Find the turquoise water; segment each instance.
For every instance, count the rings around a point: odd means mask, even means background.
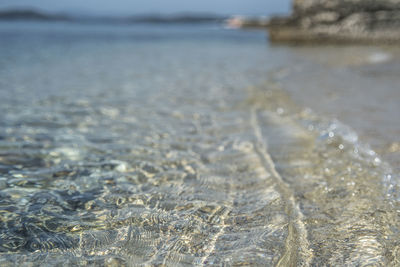
[[[397,177],[389,163],[360,140],[356,132],[335,118],[334,111],[324,116],[291,95],[296,75],[317,71],[302,58],[302,51],[292,47],[269,46],[265,33],[228,30],[218,25],[120,26],[65,24],[1,23],[0,31],[0,264],[6,266],[22,265],[47,266],[69,265],[88,266],[190,266],[194,265],[309,266],[333,265],[387,266],[399,264],[399,234]],[[295,84],[302,88],[305,81]]]

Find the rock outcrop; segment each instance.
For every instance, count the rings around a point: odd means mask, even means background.
[[[294,0],[293,7],[293,12],[290,17],[282,18],[272,18],[269,23],[270,40],[274,42],[339,42],[362,43],[400,43],[400,0]]]

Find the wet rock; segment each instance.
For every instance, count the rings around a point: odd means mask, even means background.
[[[400,0],[303,0],[294,0],[293,7],[293,12],[289,17],[281,18],[272,18],[269,23],[268,27],[270,34],[270,40],[274,42],[337,42],[341,43],[345,42],[350,43],[400,43]]]

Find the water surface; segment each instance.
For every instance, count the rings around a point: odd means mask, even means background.
[[[1,23],[0,31],[0,264],[6,266],[22,265],[47,266],[64,265],[93,266],[190,266],[195,265],[308,266],[335,265],[374,266],[394,266],[399,263],[399,231],[397,177],[389,163],[358,139],[356,132],[335,118],[335,112],[322,115],[310,109],[290,91],[292,80],[282,75],[288,70],[298,75],[296,66],[305,66],[300,51],[289,47],[269,47],[264,33],[231,31],[215,25],[191,26],[160,26],[148,25],[119,27],[98,25]]]

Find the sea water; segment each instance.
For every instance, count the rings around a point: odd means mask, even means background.
[[[400,228],[396,161],[396,140],[399,126],[393,126],[398,106],[395,74],[383,82],[371,74],[381,71],[391,59],[389,50],[365,47],[354,49],[362,54],[352,59],[344,55],[348,48],[302,48],[269,45],[265,32],[224,29],[221,25],[104,25],[56,23],[0,23],[0,266],[191,266],[195,265],[256,266],[394,266],[400,264]],[[376,104],[374,96],[349,103],[337,100],[350,98],[348,91],[362,94],[362,88],[385,91],[387,104]],[[370,111],[371,116],[390,120],[371,120],[363,106],[382,108],[381,113]],[[371,134],[367,129],[374,126],[387,135]],[[363,73],[373,84],[359,89],[364,81]],[[394,145],[393,153],[383,148],[389,144]],[[326,63],[326,54],[337,53]]]

